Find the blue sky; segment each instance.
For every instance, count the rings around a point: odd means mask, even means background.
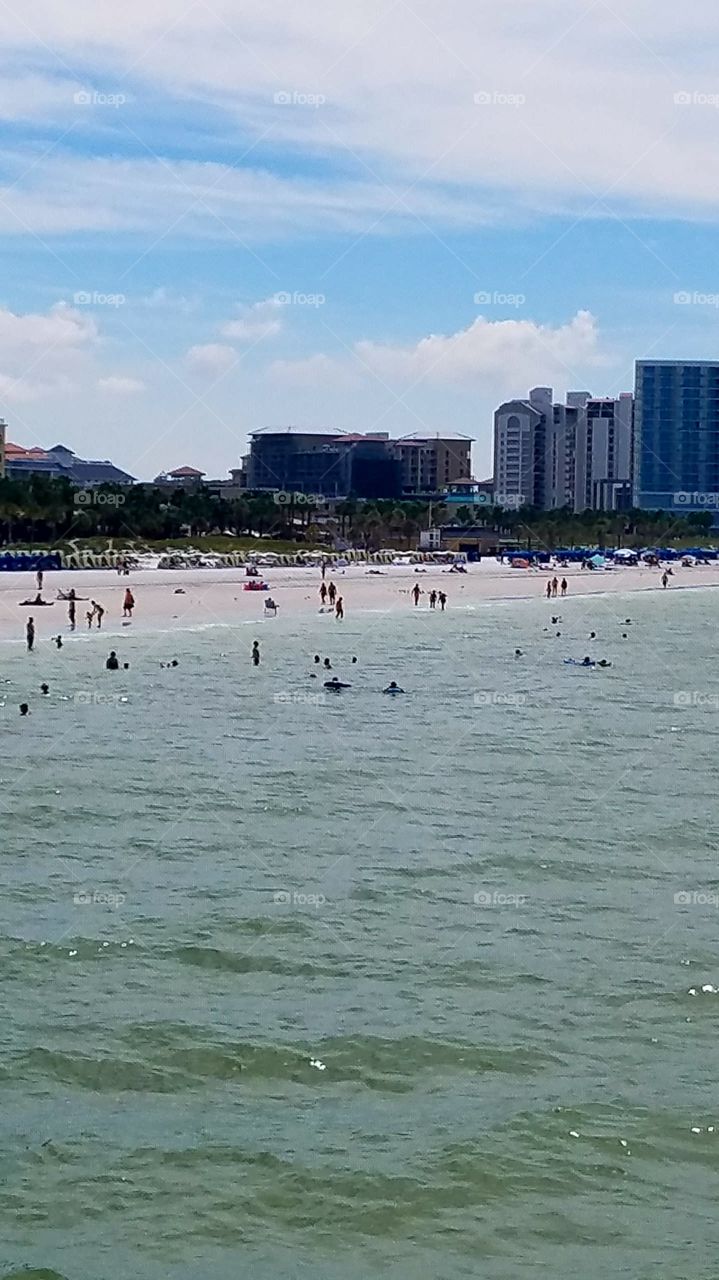
[[[490,472],[492,408],[538,383],[605,394],[631,389],[635,356],[717,358],[719,283],[714,268],[719,193],[714,176],[719,90],[710,55],[717,14],[708,0],[695,0],[687,13],[665,0],[623,0],[621,7],[578,0],[456,0],[442,8],[415,0],[365,0],[346,10],[324,2],[304,12],[288,0],[183,4],[173,0],[84,3],[60,11],[47,0],[0,11],[2,143],[0,147],[0,409],[19,444],[64,442],[85,455],[109,456],[141,478],[186,462],[220,476],[236,464],[254,428],[288,423],[355,430],[460,431],[475,437],[475,475]]]

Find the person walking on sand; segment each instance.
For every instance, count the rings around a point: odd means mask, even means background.
[[[259,647],[259,643],[256,639],[253,643],[251,656],[253,665],[256,666],[260,665],[261,658],[260,653]]]
[[[31,653],[34,647],[35,635],[35,627],[33,618],[29,616],[26,626],[26,635],[27,651]]]
[[[330,581],[328,589],[328,595],[330,606],[334,606],[336,595],[336,588],[333,582],[334,581]]]
[[[429,605],[430,609],[435,609],[436,605],[437,598],[437,594],[436,590],[431,590],[429,597]]]
[[[344,616],[343,597],[339,596],[337,599],[335,607],[335,612],[336,620],[342,620]]]
[[[74,631],[76,626],[76,603],[73,596],[69,601],[68,608],[68,618],[71,631]]]
[[[414,606],[417,607],[418,606],[421,593],[421,590],[418,584],[416,582],[411,592],[414,602]]]
[[[444,613],[447,600],[447,595],[442,591],[438,592],[438,597],[441,609]]]
[[[561,584],[560,588],[562,597],[566,596],[568,585],[566,578],[563,578]]]
[[[126,617],[132,618],[132,612],[134,608],[135,601],[132,592],[129,587],[125,591],[123,605],[123,616]]]
[[[319,592],[322,606],[324,606],[326,601],[327,595],[327,587],[323,579]]]

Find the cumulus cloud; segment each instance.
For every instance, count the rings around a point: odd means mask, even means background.
[[[64,394],[74,387],[76,379],[88,368],[88,358],[98,340],[96,325],[91,316],[61,303],[44,313],[16,313],[6,308],[0,308],[0,394],[3,400],[15,402],[35,400],[49,394]]]
[[[97,387],[101,390],[116,395],[127,395],[136,393],[145,390],[145,384],[139,379],[128,376],[111,375],[98,379]]]
[[[334,359],[320,353],[304,361],[279,363],[279,372],[295,381],[326,382],[344,374],[364,374],[388,383],[413,385],[420,382],[456,387],[502,383],[512,379],[520,391],[532,382],[552,378],[581,382],[581,376],[573,372],[608,363],[608,358],[601,348],[596,320],[588,311],[580,311],[567,323],[559,326],[543,325],[531,319],[490,320],[480,315],[466,328],[448,335],[429,335],[407,345],[387,344],[366,340],[357,342],[353,349],[354,360]]]
[[[253,343],[263,338],[278,335],[282,328],[281,313],[281,304],[275,296],[248,306],[240,307],[236,318],[223,325],[220,332],[223,337],[246,343]]]
[[[235,350],[231,346],[215,343],[192,346],[187,353],[185,359],[188,366],[193,372],[206,376],[213,375],[217,376],[228,370],[237,358]]]

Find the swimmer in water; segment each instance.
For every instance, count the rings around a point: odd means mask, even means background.
[[[589,656],[585,656],[582,661],[581,665],[586,666],[590,666],[594,665],[592,660]]]
[[[42,683],[40,687],[41,694],[45,696],[49,695],[49,685],[46,683]]]
[[[119,662],[117,658],[116,651],[112,650],[109,655],[105,665],[107,670],[119,670]]]
[[[514,652],[514,657],[519,657],[524,656],[524,654],[522,650],[518,648],[516,648]]]
[[[59,635],[53,638],[57,649],[61,649],[63,646],[62,637]]]
[[[331,670],[331,664],[330,660],[327,656],[324,660],[324,661],[323,665],[326,670]]]
[[[596,664],[600,667],[604,668],[611,667],[612,663],[606,660],[607,659],[602,659]]]
[[[592,639],[596,638],[596,634],[593,630],[589,635],[589,638]]]
[[[27,703],[23,703],[19,705],[20,716],[26,716],[30,713],[29,711],[29,707]]]
[[[404,693],[405,691],[397,685],[396,681],[391,681],[389,686],[384,689],[383,692],[385,694],[395,694]]]
[[[353,656],[351,660],[352,664],[356,664],[358,660],[356,656]]]
[[[324,687],[327,689],[340,690],[352,687],[349,684],[341,682],[335,675],[331,680],[324,682]]]
[[[258,666],[261,660],[259,648],[259,643],[256,639],[253,643],[251,656],[253,665]]]
[[[316,654],[314,656],[314,662],[317,666],[318,665],[322,662],[321,661],[320,655]]]

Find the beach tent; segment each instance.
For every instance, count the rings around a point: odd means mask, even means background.
[[[599,554],[595,554],[590,557],[588,563],[594,568],[603,568],[607,564],[605,557]]]

